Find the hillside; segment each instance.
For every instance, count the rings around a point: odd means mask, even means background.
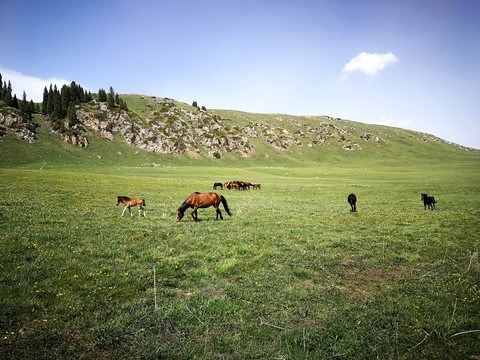
[[[27,155],[21,150],[25,145],[13,140],[12,134],[30,145],[24,149],[40,149],[48,143],[59,152],[57,157],[68,163],[71,157],[106,159],[129,166],[138,164],[138,156],[142,157],[142,163],[183,162],[201,161],[205,163],[220,162],[224,165],[245,163],[254,159],[260,164],[270,165],[293,164],[300,166],[337,161],[350,162],[360,158],[375,161],[413,162],[422,159],[431,163],[468,154],[478,154],[478,150],[463,147],[446,141],[432,135],[396,128],[367,124],[326,116],[297,116],[278,114],[256,114],[230,110],[203,110],[171,99],[140,95],[121,95],[129,105],[129,111],[109,110],[106,104],[94,100],[77,106],[78,124],[64,133],[54,132],[46,119],[37,114],[31,122],[22,118],[22,114],[14,109],[1,105],[0,118],[0,146],[9,156],[0,157],[0,164],[7,167],[25,161],[34,163],[45,162],[43,151],[35,151]],[[84,151],[78,151],[77,147],[88,148]],[[60,138],[66,145],[59,145]]]

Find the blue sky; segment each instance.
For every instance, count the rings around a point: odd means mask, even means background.
[[[4,80],[11,80],[18,98],[25,90],[28,98],[39,100],[45,85],[75,81],[92,92],[112,86],[117,93],[133,93],[172,98],[188,103],[195,101],[208,108],[231,109],[264,113],[283,113],[295,115],[328,115],[362,122],[389,125],[426,132],[463,145],[480,149],[480,0],[329,1],[315,0],[235,0],[115,1],[51,1],[1,0],[0,6],[0,70]]]

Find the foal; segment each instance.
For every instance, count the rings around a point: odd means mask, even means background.
[[[133,199],[123,196],[118,196],[117,199],[116,203],[117,207],[120,203],[123,203],[125,207],[123,211],[121,216],[123,217],[124,214],[127,209],[129,210],[131,216],[134,216],[133,215],[130,208],[134,206],[138,206],[139,212],[139,216],[141,216],[142,209],[143,211],[143,215],[145,218],[145,209],[142,207],[147,205],[145,205],[145,200],[138,198]]]

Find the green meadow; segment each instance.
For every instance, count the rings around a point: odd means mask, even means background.
[[[388,152],[370,153],[305,152],[302,157],[294,150],[264,158],[243,159],[230,155],[219,161],[138,152],[124,144],[92,138],[90,149],[79,149],[61,142],[41,128],[37,144],[27,144],[7,135],[0,143],[0,359],[453,359],[480,359],[480,154],[440,144],[420,148],[410,143],[393,144]],[[176,210],[193,191],[210,192],[214,182],[241,180],[262,184],[261,191],[215,191],[225,196],[233,215],[229,217],[221,206],[224,221],[216,221],[214,208],[199,209],[200,222],[194,222],[188,210],[182,222],[175,222]],[[118,195],[145,198],[147,217],[121,215],[123,208],[114,204]],[[426,192],[437,199],[436,211],[425,210],[419,194]],[[358,196],[357,213],[351,213],[346,197],[352,192]]]

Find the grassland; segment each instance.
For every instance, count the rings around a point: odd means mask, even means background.
[[[464,359],[480,357],[480,332],[469,332],[480,329],[480,264],[478,256],[480,244],[480,155],[436,144],[421,148],[409,142],[396,142],[379,155],[304,152],[301,158],[298,149],[265,159],[228,158],[218,161],[139,153],[125,145],[92,138],[90,149],[79,149],[59,142],[55,136],[40,129],[38,143],[31,145],[10,137],[0,140],[0,359],[48,359],[57,358],[102,359],[124,358],[143,359]],[[176,209],[193,191],[210,192],[214,182],[240,179],[262,184],[262,190],[242,192],[219,190],[226,198],[234,216],[215,222],[213,208],[200,210],[198,224],[187,214],[179,224],[174,221]],[[117,194],[146,198],[147,217],[120,217],[122,209],[114,205]],[[419,197],[423,191],[435,196],[438,202],[436,211],[425,211]],[[358,213],[350,213],[346,198],[351,191],[358,196]]]

